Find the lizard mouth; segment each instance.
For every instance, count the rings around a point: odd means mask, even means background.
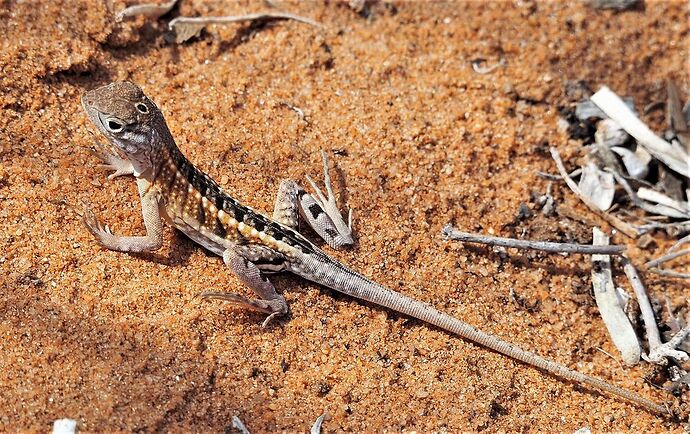
[[[100,125],[98,126],[104,129],[107,121],[104,115],[99,111],[95,109],[91,108],[95,113],[97,117],[99,123]]]

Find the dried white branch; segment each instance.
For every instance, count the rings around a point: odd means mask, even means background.
[[[613,343],[619,351],[624,362],[628,365],[633,365],[639,362],[641,351],[640,345],[634,330],[619,301],[612,277],[610,257],[606,255],[592,255],[592,282],[594,290],[596,303]],[[595,226],[593,230],[593,244],[598,246],[607,245],[609,241],[608,236]]]
[[[536,250],[557,253],[595,254],[618,255],[622,255],[625,251],[625,246],[611,245],[587,245],[571,243],[564,243],[523,240],[511,238],[488,236],[458,231],[450,225],[446,225],[443,229],[443,235],[450,239],[463,242],[478,243],[498,246],[512,248]]]
[[[631,225],[619,219],[613,215],[599,210],[597,206],[585,195],[580,190],[576,183],[569,177],[558,152],[555,148],[551,147],[550,150],[551,154],[562,177],[568,186],[590,209],[598,214],[619,231],[632,238],[635,238],[640,235],[639,231]]]
[[[667,358],[672,358],[679,362],[684,362],[690,359],[690,357],[686,352],[676,349],[687,337],[690,333],[690,326],[689,324],[677,333],[667,342],[653,349],[650,349],[649,356],[644,356],[642,357],[649,361],[658,364],[666,365],[668,363]]]
[[[671,169],[685,177],[690,177],[690,157],[681,147],[675,147],[652,132],[625,104],[615,93],[611,91],[608,87],[604,86],[590,98],[606,115],[615,121],[627,132],[637,140],[640,145]]]
[[[653,215],[660,215],[672,217],[679,215],[679,213],[676,209],[660,204],[651,204],[643,200],[632,188],[625,178],[621,175],[612,170],[606,169],[606,170],[613,175],[617,182],[621,185],[628,195],[635,206],[644,210]]]
[[[639,188],[637,193],[639,197],[644,200],[658,204],[659,206],[667,208],[667,213],[663,215],[676,218],[690,218],[690,204],[675,200],[664,194],[658,192],[654,190],[643,187]]]
[[[668,253],[675,251],[685,244],[690,243],[690,234],[689,234],[679,240],[675,243],[668,249]]]
[[[638,226],[635,228],[641,233],[645,233],[654,230],[660,229],[664,230],[668,232],[680,233],[684,233],[690,231],[690,220],[679,222],[666,223],[662,222],[657,222],[641,217],[647,221],[646,223]]]
[[[649,349],[651,354],[653,350],[661,345],[661,338],[651,304],[645,288],[635,268],[625,255],[622,259],[625,274],[630,282],[638,302],[646,332]]]
[[[690,249],[685,249],[683,250],[675,251],[671,253],[662,256],[653,260],[649,261],[645,264],[646,267],[651,268],[656,267],[661,264],[672,260],[685,255],[690,254]]]

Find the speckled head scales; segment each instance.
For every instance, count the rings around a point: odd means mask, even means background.
[[[142,173],[152,166],[152,154],[156,153],[156,147],[167,141],[161,139],[160,134],[169,134],[162,113],[137,85],[129,82],[115,82],[87,92],[81,98],[82,105],[93,124],[99,129],[102,134],[130,160],[138,173]]]

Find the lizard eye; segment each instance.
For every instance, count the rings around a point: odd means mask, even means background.
[[[148,113],[149,109],[148,108],[145,104],[141,103],[137,103],[135,106],[139,112],[143,113],[144,114]]]
[[[105,124],[107,129],[111,132],[116,133],[121,132],[123,129],[123,122],[119,120],[114,118],[111,118],[107,120],[106,124]]]

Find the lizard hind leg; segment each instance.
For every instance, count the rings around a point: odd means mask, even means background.
[[[328,168],[328,158],[326,152],[322,150],[321,155],[323,164],[324,180],[327,196],[327,198],[313,180],[307,175],[307,179],[316,193],[316,196],[310,195],[302,195],[302,200],[307,200],[301,203],[301,208],[302,214],[309,223],[331,247],[336,248],[352,245],[354,242],[352,235],[352,209],[349,209],[347,223],[345,222],[337,205],[333,191]],[[316,212],[315,204],[321,208],[321,213]],[[307,197],[312,200],[310,202]]]
[[[288,313],[288,306],[283,296],[277,293],[274,286],[262,272],[262,267],[271,272],[280,271],[279,269],[282,265],[282,257],[270,249],[259,246],[238,246],[233,248],[226,249],[223,254],[224,263],[248,286],[252,289],[259,298],[254,299],[238,294],[226,292],[205,292],[200,295],[205,299],[218,299],[232,302],[253,310],[257,310],[269,314],[262,324],[265,328],[271,320]]]
[[[308,193],[294,181],[288,180],[281,181],[274,209],[273,219],[297,231],[300,214],[313,230],[333,248],[339,248],[354,244],[351,230],[352,218],[351,209],[348,215],[348,223],[345,222],[336,204],[328,171],[328,161],[326,154],[322,152],[324,171],[325,184],[328,197],[326,197],[311,178],[307,177],[317,195],[312,195]]]

